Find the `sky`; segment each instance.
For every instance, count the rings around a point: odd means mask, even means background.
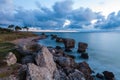
[[[0,0],[0,24],[2,25],[4,24],[9,25],[11,24],[23,26],[39,27],[42,29],[86,29],[90,30],[95,29],[120,29],[120,11],[119,3],[120,5],[120,0],[80,0]]]

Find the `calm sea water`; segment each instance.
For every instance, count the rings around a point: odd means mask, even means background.
[[[97,73],[101,73],[106,70],[111,71],[115,74],[116,80],[120,80],[120,32],[98,32],[100,33],[96,32],[90,33],[84,32],[86,33],[82,32],[84,33],[76,32],[72,33],[64,32],[60,33],[52,32],[48,32],[50,33],[45,33],[49,35],[52,34],[56,34],[60,37],[68,38],[72,38],[75,39],[76,43],[76,45],[74,49],[73,48],[73,52],[67,54],[74,55],[76,57],[75,60],[76,62],[80,62],[84,61],[88,62],[91,68]],[[88,43],[88,47],[87,52],[89,54],[89,58],[88,60],[84,60],[80,58],[80,54],[78,52],[77,54],[78,42],[84,42]],[[54,46],[58,45],[63,47],[65,46],[61,43],[57,43],[49,37],[50,38],[48,38],[44,40],[40,40],[39,43],[43,45],[50,46],[56,47]],[[40,33],[35,33],[38,34],[42,34]]]

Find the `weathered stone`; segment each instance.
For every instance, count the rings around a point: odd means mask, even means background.
[[[34,63],[34,59],[33,55],[28,55],[24,57],[23,57],[21,62],[23,63],[21,64],[33,63]]]
[[[81,58],[86,59],[88,59],[89,58],[88,53],[82,53],[81,56]]]
[[[69,74],[68,79],[66,80],[86,80],[83,73],[78,70],[75,70],[75,72]]]
[[[64,56],[60,56],[56,58],[56,63],[62,66],[63,67],[73,67],[75,62],[74,61],[72,58],[62,57]]]
[[[114,77],[115,77],[113,73],[108,71],[104,71],[103,73],[106,80],[115,80]]]
[[[88,44],[87,43],[79,42],[78,45],[78,52],[81,52],[79,53],[84,52],[85,52],[88,46]]]
[[[19,80],[26,80],[27,72],[27,65],[22,65],[22,66],[19,71]]]
[[[10,51],[6,57],[5,62],[6,62],[8,66],[15,64],[17,62],[17,58],[16,58],[15,54],[14,54],[11,52]]]
[[[67,38],[65,39],[64,39],[65,51],[66,51],[70,52],[72,47],[73,49],[75,46],[75,41],[76,40]]]
[[[52,75],[53,73],[56,69],[56,65],[53,59],[53,56],[51,52],[50,54],[50,52],[46,47],[42,47],[42,48],[41,52],[38,52],[35,56],[35,61],[37,65],[41,67],[45,67],[49,70]]]
[[[56,70],[54,74],[54,80],[67,80],[67,76],[63,70]]]
[[[104,79],[104,76],[101,74],[97,73],[96,76],[97,78]]]
[[[35,65],[36,64],[29,63],[28,66],[27,76],[27,80],[53,80],[53,74],[51,74],[48,68],[44,67],[40,67]]]
[[[87,80],[93,80],[91,75],[92,71],[88,64],[85,62],[81,62],[83,63],[79,63],[77,66],[77,69],[81,71],[84,75],[86,79]]]

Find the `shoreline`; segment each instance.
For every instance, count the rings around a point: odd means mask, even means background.
[[[26,67],[25,66],[26,71],[28,71],[30,75],[28,76],[33,80],[32,78],[36,76],[36,80],[39,80],[41,77],[41,80],[47,80],[47,79],[42,78],[46,76],[46,75],[43,74],[48,74],[50,76],[48,80],[51,79],[52,80],[53,80],[53,78],[56,80],[61,80],[61,77],[63,77],[63,79],[71,80],[75,79],[76,77],[80,80],[84,78],[86,80],[94,80],[93,74],[92,76],[93,71],[89,66],[89,64],[85,62],[77,63],[74,61],[74,58],[66,54],[65,55],[65,51],[59,47],[55,48],[52,47],[40,46],[37,41],[43,39],[47,38],[46,37],[46,35],[39,35],[41,36],[33,37],[24,38],[13,40],[15,41],[11,41],[11,43],[16,44],[14,45],[18,46],[18,50],[23,54],[25,55],[21,58],[22,64],[21,63],[22,67],[20,68],[24,68],[24,64]],[[36,75],[42,75],[37,78]],[[41,73],[41,70],[43,70],[43,73]],[[35,50],[30,50],[32,48]],[[100,74],[101,75],[100,73],[98,76],[98,78]],[[102,77],[104,77],[103,74]],[[28,48],[25,47],[27,46]],[[38,71],[35,70],[37,69]],[[63,75],[60,74],[65,74]],[[53,75],[54,77],[52,78]],[[26,74],[28,74],[27,72]],[[27,75],[26,77],[28,77]],[[72,77],[73,79],[71,79]],[[82,77],[79,77],[80,76]]]

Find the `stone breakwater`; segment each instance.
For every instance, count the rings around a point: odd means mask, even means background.
[[[65,46],[65,50],[63,50],[60,46],[52,47],[40,46],[42,45],[37,44],[37,40],[42,39],[48,37],[44,34],[40,35],[42,36],[37,37],[24,39],[20,39],[12,42],[15,44],[16,44],[16,48],[20,53],[22,56],[23,57],[19,60],[22,61],[18,64],[21,64],[21,68],[18,71],[18,75],[16,75],[13,77],[9,78],[9,80],[116,80],[114,79],[114,75],[113,73],[108,71],[104,71],[103,74],[97,73],[99,74],[93,75],[91,74],[94,73],[94,71],[90,68],[88,63],[84,62],[78,63],[75,62],[73,57],[69,55],[67,55],[65,51],[71,51],[71,47],[72,49],[74,46],[74,42],[76,42],[72,39],[61,39],[60,42],[64,41]],[[79,46],[83,46],[78,49],[78,52],[85,52],[87,45],[81,44],[79,43],[78,47]],[[55,38],[57,37],[53,37],[51,38]],[[60,41],[56,40],[57,41],[59,42]]]

